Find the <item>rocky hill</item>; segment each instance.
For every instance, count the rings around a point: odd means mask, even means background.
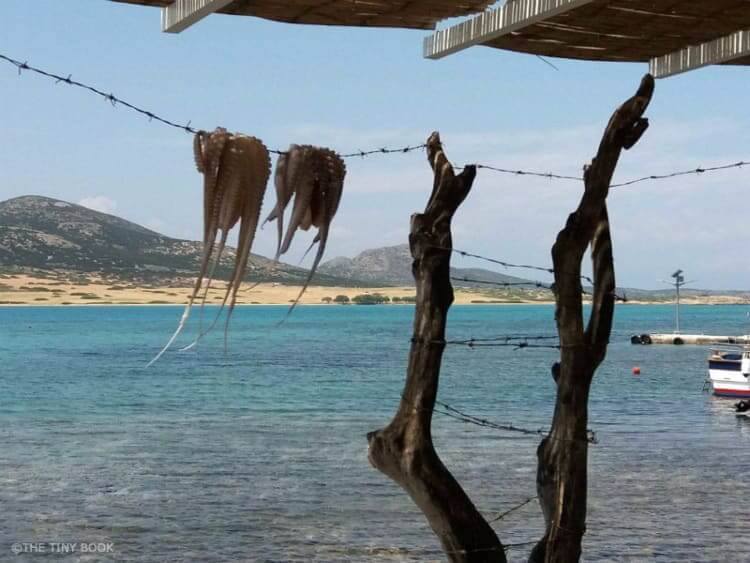
[[[67,202],[40,196],[24,196],[0,202],[0,269],[5,271],[42,270],[64,271],[134,280],[155,281],[167,278],[185,278],[194,276],[198,270],[202,249],[200,242],[171,238],[121,218]],[[352,258],[334,258],[321,266],[315,280],[318,285],[379,286],[411,286],[413,282],[408,244],[367,250]],[[251,255],[248,279],[293,284],[305,279],[307,271],[294,266],[279,264],[261,256]],[[500,282],[518,282],[524,280],[481,269],[453,269],[454,277]],[[229,276],[235,249],[228,248],[216,275],[220,278]],[[456,281],[456,285],[472,286],[477,284]]]
[[[194,277],[198,271],[203,243],[171,238],[115,216],[95,211],[79,205],[41,196],[24,196],[0,202],[0,273],[37,272],[52,272],[153,283],[182,283]],[[321,265],[314,281],[314,285],[355,287],[412,286],[413,282],[411,271],[411,255],[406,244],[367,250],[352,258],[335,258]],[[479,268],[453,268],[454,286],[480,290],[504,298],[551,299],[550,291],[530,286],[498,287],[470,282],[463,279],[516,284],[530,281]],[[245,280],[298,285],[307,277],[307,270],[286,264],[275,264],[272,260],[252,254]],[[699,298],[725,296],[732,302],[749,302],[750,294],[746,291],[711,291],[685,288],[682,293],[685,298]],[[674,296],[671,290],[652,291],[632,289],[618,289],[618,294],[637,300],[670,302]],[[234,249],[228,248],[215,277],[226,279],[230,273],[234,257]]]
[[[375,284],[386,282],[393,285],[412,285],[411,260],[408,244],[366,250],[353,258],[337,257],[321,265],[319,271],[341,278],[362,280]],[[452,268],[453,285],[457,287],[470,288],[479,288],[502,297],[514,296],[524,299],[552,299],[552,294],[549,290],[535,287],[531,280],[507,275],[480,268]],[[745,303],[750,301],[750,292],[739,290],[728,290],[718,291],[686,288],[681,291],[684,298],[696,300],[725,297],[728,302]],[[669,289],[657,290],[645,290],[630,288],[617,288],[617,294],[630,300],[668,303],[674,300],[674,290]],[[522,284],[529,283],[529,285],[503,287],[493,286],[492,283]],[[485,284],[461,280],[479,280],[491,283]],[[586,287],[587,292],[591,291],[591,287]]]
[[[199,268],[202,246],[200,242],[170,238],[115,216],[95,211],[79,205],[41,196],[24,196],[0,202],[0,269],[7,272],[41,270],[65,271],[132,280],[153,281],[195,276]],[[307,270],[284,264],[276,264],[264,257],[252,255],[249,266],[248,280],[298,284],[307,276]],[[228,249],[217,274],[219,278],[229,276],[235,249]],[[322,273],[315,278],[318,285],[340,285],[343,280]]]
[[[394,246],[366,250],[353,258],[337,257],[321,265],[319,271],[339,278],[363,280],[372,283],[386,282],[393,285],[413,285],[413,279],[411,270],[412,260],[408,244]],[[473,282],[459,281],[465,279],[486,281],[496,283],[521,283],[530,281],[520,278],[511,276],[480,268],[452,268],[451,274],[454,279],[454,285],[466,287],[480,286]]]

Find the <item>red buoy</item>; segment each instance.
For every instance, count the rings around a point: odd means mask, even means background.
[[[636,366],[635,365],[632,369],[632,374],[636,376],[641,374],[641,370],[640,367]]]

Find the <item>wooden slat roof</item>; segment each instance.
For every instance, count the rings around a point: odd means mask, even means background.
[[[407,1],[369,0],[236,0],[218,13],[252,16],[289,23],[374,27],[390,27],[420,29],[433,29],[438,21],[452,17],[471,15],[482,11],[492,4],[494,0],[413,0]],[[164,7],[172,3],[172,0],[111,0],[118,2],[158,7]]]
[[[541,55],[588,60],[646,62],[652,58],[730,34],[740,29],[750,29],[750,2],[746,0],[596,0],[590,3],[524,28],[512,34],[502,36],[482,44],[492,47]]]
[[[504,5],[437,32],[425,40],[424,53],[427,58],[440,58],[473,45],[479,45],[543,56],[602,61],[648,62],[663,76],[709,64],[749,65],[750,59],[747,38],[741,33],[750,34],[750,0],[507,0]]]

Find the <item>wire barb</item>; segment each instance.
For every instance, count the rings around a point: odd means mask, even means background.
[[[472,338],[464,340],[451,340],[446,342],[447,345],[451,345],[466,346],[470,348],[493,347],[511,347],[515,350],[527,348],[554,349],[558,350],[561,348],[559,344],[542,344],[530,343],[536,341],[541,341],[558,340],[559,336],[540,335],[536,336],[530,335],[505,335],[501,336],[480,338]]]
[[[463,250],[447,247],[436,247],[436,248],[457,253],[464,257],[468,257],[477,259],[502,266],[506,268],[517,269],[525,269],[544,272],[555,275],[554,269],[550,267],[545,267],[526,264],[516,264],[505,261],[476,254]],[[554,284],[548,284],[538,281],[512,282],[501,282],[471,279],[467,278],[451,277],[455,281],[463,281],[469,283],[475,283],[502,287],[525,286],[530,286],[555,291]],[[589,276],[580,274],[579,278],[593,286],[595,281]],[[626,295],[621,296],[615,292],[613,294],[616,301],[626,303],[628,300]],[[592,296],[592,293],[582,288],[581,291],[583,295]]]
[[[72,75],[62,76],[31,66],[26,62],[22,62],[0,53],[0,60],[6,61],[17,68],[19,76],[23,70],[28,70],[42,76],[52,79],[57,83],[65,83],[88,91],[101,97],[115,106],[119,104],[148,118],[149,121],[156,121],[168,126],[178,129],[190,134],[196,134],[199,130],[191,126],[191,121],[183,125],[162,117],[151,111],[144,109],[119,98],[112,93],[108,93],[94,87],[72,79]],[[394,149],[383,147],[372,150],[356,152],[342,155],[343,159],[357,156],[364,157],[375,154],[406,153],[426,148],[426,144],[418,144]],[[277,155],[285,155],[286,151],[276,150],[268,151]]]
[[[22,62],[0,53],[0,59],[7,62],[16,67],[19,75],[26,70],[54,80],[56,84],[60,82],[86,90],[102,97],[114,106],[121,105],[146,117],[151,121],[156,121],[168,126],[178,129],[190,134],[196,134],[199,130],[193,127],[190,120],[186,125],[180,124],[137,106],[117,97],[111,93],[107,93],[96,88],[73,79],[71,74],[64,76],[55,74],[29,65],[27,61]],[[692,169],[657,175],[652,174],[624,182],[610,185],[611,188],[625,187],[644,182],[671,178],[693,174],[700,175],[709,172],[721,171],[750,165],[747,160],[734,163],[707,167],[697,167]],[[531,171],[519,169],[511,169],[490,165],[475,163],[476,168],[509,175],[545,178],[550,180],[583,181],[583,177],[547,172]],[[374,154],[389,155],[398,153],[404,154],[426,148],[426,144],[416,144],[398,148],[389,148],[385,147],[369,150],[359,150],[343,154],[341,158],[363,158]],[[276,155],[283,155],[287,152],[276,149],[268,151]],[[454,166],[455,169],[462,169],[466,166]]]
[[[521,176],[526,176],[539,177],[557,180],[566,180],[583,181],[583,177],[558,174],[549,172],[528,171],[517,169],[515,170],[481,164],[475,164],[477,169],[483,169],[505,174]]]

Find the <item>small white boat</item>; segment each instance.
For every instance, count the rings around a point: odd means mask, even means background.
[[[709,373],[709,379],[711,383],[714,395],[726,397],[750,398],[750,345],[740,348],[716,348],[711,350],[708,361]]]

